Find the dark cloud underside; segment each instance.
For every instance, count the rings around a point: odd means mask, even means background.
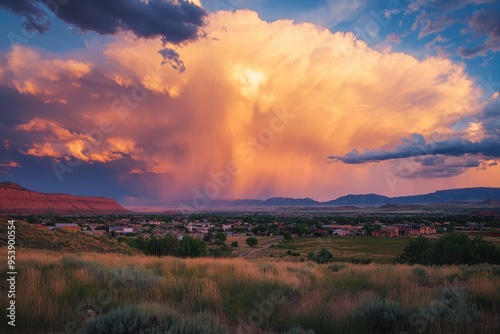
[[[74,24],[84,31],[91,30],[103,35],[113,35],[121,31],[130,31],[139,37],[150,38],[161,38],[163,42],[179,43],[196,39],[200,29],[204,24],[206,13],[203,9],[188,1],[158,0],[152,0],[145,2],[138,0],[62,0],[49,2],[38,0],[0,0],[0,8],[23,17],[27,20],[25,24],[27,29],[36,30],[42,33],[50,27],[48,17],[55,15],[69,24]]]

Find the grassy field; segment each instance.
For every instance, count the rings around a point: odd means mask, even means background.
[[[320,333],[364,333],[374,330],[382,332],[439,333],[492,333],[500,331],[500,266],[446,266],[438,268],[402,265],[355,265],[343,263],[319,265],[309,262],[275,262],[203,258],[193,259],[165,258],[95,253],[65,255],[55,252],[22,250],[17,255],[17,333],[80,332],[95,313],[92,324],[98,327],[108,323],[119,324],[132,316],[160,310],[175,310],[177,316],[164,319],[184,319],[184,326],[210,326],[196,333],[284,333],[297,326]],[[5,281],[7,268],[3,260],[0,265],[1,279]],[[0,307],[6,312],[6,298],[1,298]],[[7,321],[2,321],[0,331],[6,333]],[[124,305],[136,305],[136,309],[121,310]],[[6,286],[2,283],[0,294],[7,295]],[[3,247],[1,257],[7,252]]]
[[[226,244],[230,246],[232,242],[236,241],[237,243],[238,241],[238,247],[234,248],[232,252],[233,256],[237,256],[241,254],[244,254],[253,249],[257,249],[263,246],[264,245],[268,242],[276,238],[275,236],[267,237],[269,236],[258,236],[254,237],[258,240],[258,244],[254,247],[251,247],[247,244],[245,240],[249,237],[247,236],[227,236],[226,243]]]
[[[287,260],[294,260],[298,261],[302,258],[306,258],[309,252],[316,252],[322,249],[329,250],[333,254],[336,261],[348,261],[354,259],[363,259],[370,258],[377,263],[390,263],[397,255],[401,254],[404,247],[408,242],[409,238],[403,237],[386,238],[364,237],[329,237],[307,238],[297,238],[299,237],[284,241],[268,250],[264,251],[259,254],[261,258],[265,257],[282,258],[286,256]],[[290,256],[285,254],[287,250],[300,253],[300,256]]]
[[[500,229],[491,229],[493,230],[472,231],[457,231],[457,232],[466,234],[470,236],[471,238],[477,236],[479,236],[488,241],[497,245],[498,246],[500,246]]]

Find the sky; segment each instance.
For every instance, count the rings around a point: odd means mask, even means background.
[[[374,193],[392,196],[426,193],[442,189],[485,186],[500,187],[500,0],[413,0],[409,1],[329,0],[204,0],[200,1],[162,0],[0,0],[0,181],[15,182],[36,191],[112,197],[127,206],[161,203],[180,199],[249,198],[289,197],[328,200],[347,194]]]

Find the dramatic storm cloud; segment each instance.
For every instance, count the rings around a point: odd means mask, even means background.
[[[71,184],[82,178],[94,182],[93,175],[111,178],[127,196],[159,199],[188,198],[200,193],[221,197],[311,196],[322,199],[370,188],[383,191],[389,189],[381,171],[373,170],[371,165],[360,164],[365,156],[347,155],[356,165],[326,163],[330,154],[339,158],[358,147],[367,149],[374,159],[381,159],[385,153],[398,157],[402,152],[423,150],[429,144],[424,139],[437,132],[447,137],[433,149],[459,151],[473,139],[456,140],[453,125],[465,119],[474,118],[483,107],[480,91],[461,64],[437,57],[416,58],[406,53],[376,50],[350,33],[332,32],[312,24],[297,24],[290,20],[267,22],[251,11],[214,12],[207,17],[206,37],[187,44],[166,56],[182,59],[182,63],[172,63],[178,69],[161,65],[163,57],[157,51],[163,47],[161,39],[138,39],[130,33],[120,33],[105,44],[89,44],[89,54],[52,54],[26,46],[14,46],[1,56],[0,91],[4,106],[13,111],[5,116],[1,140],[9,140],[0,150],[7,158],[2,164],[18,162],[23,168],[10,168],[17,172],[30,165],[47,171],[54,183]],[[454,176],[468,166],[483,166],[479,158],[467,157],[468,162],[447,160]],[[496,130],[477,120],[477,131],[486,138]],[[394,150],[380,151],[379,147],[396,147],[402,138],[408,138],[415,133],[420,134]],[[440,182],[423,180],[417,184],[426,190]],[[402,193],[418,191],[412,185],[397,190]],[[469,175],[456,183],[464,185],[475,178]],[[482,175],[491,178],[491,166]]]
[[[50,1],[34,0],[0,0],[0,8],[14,13],[25,18],[24,27],[29,30],[35,30],[41,33],[50,28],[50,18],[55,15],[66,22],[77,26],[83,31],[91,30],[103,35],[114,35],[121,32],[132,32],[135,36],[145,38],[160,38],[163,44],[159,51],[164,58],[163,63],[168,63],[182,73],[185,69],[184,65],[176,51],[166,45],[170,43],[176,44],[197,39],[200,34],[200,28],[205,24],[204,20],[207,14],[203,8],[191,1],[177,0],[151,0],[147,1],[135,0],[54,0]]]
[[[414,163],[419,165],[424,169],[418,170],[413,170],[409,173],[399,173],[405,177],[445,177],[454,176],[465,172],[469,168],[476,168],[480,166],[480,162],[475,159],[469,160],[474,157],[484,160],[482,166],[496,165],[495,161],[500,157],[500,102],[495,95],[492,101],[485,106],[483,112],[477,115],[478,123],[472,123],[475,131],[473,139],[457,137],[444,140],[428,141],[420,134],[413,134],[409,139],[403,139],[402,143],[393,149],[374,149],[361,152],[354,150],[342,156],[329,156],[330,159],[348,164],[362,164],[372,162],[379,162],[387,160],[423,157],[410,160]],[[448,159],[448,157],[462,157],[464,156],[470,159]]]
[[[206,14],[202,8],[189,1],[177,0],[151,0],[147,1],[133,0],[61,0],[53,1],[31,0],[0,0],[0,8],[11,11],[16,14],[22,16],[27,20],[26,27],[41,32],[49,28],[48,15],[55,15],[66,22],[78,26],[82,31],[91,30],[104,35],[113,35],[123,31],[133,32],[137,37],[152,38],[160,37],[165,42],[179,43],[185,41],[192,40],[198,37],[199,28],[204,24],[203,20]]]

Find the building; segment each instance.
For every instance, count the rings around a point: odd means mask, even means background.
[[[330,229],[336,229],[349,230],[353,230],[358,228],[351,225],[346,225],[334,224],[330,224],[328,225]]]
[[[110,233],[114,231],[115,233],[119,234],[132,233],[134,232],[132,227],[122,226],[112,226],[114,227],[109,227],[109,231]]]
[[[332,235],[344,236],[348,236],[350,235],[350,231],[349,230],[341,229],[334,229],[332,233]]]
[[[394,237],[399,236],[399,231],[398,227],[390,226],[384,226],[386,227],[382,227],[379,231],[374,231],[372,232],[372,236],[381,237]]]
[[[420,225],[420,234],[436,234],[436,227],[434,226],[430,226]]]
[[[395,225],[398,229],[399,235],[402,236],[412,236],[420,234],[420,230],[417,226],[407,225]]]

